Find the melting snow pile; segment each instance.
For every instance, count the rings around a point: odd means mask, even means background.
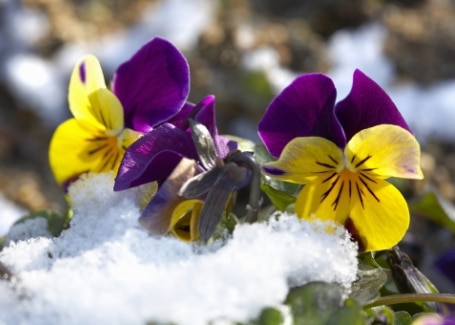
[[[0,281],[0,324],[143,324],[148,321],[173,322],[180,324],[206,324],[211,320],[223,320],[244,321],[256,317],[263,307],[279,305],[284,299],[290,287],[318,280],[341,283],[347,290],[355,279],[357,269],[356,248],[344,230],[339,228],[330,234],[323,231],[324,224],[301,222],[293,216],[282,216],[278,222],[274,219],[268,223],[246,224],[238,226],[229,240],[223,243],[219,241],[205,246],[184,243],[170,237],[151,237],[138,225],[139,207],[135,189],[117,193],[112,192],[113,178],[112,174],[91,175],[73,184],[69,192],[74,210],[71,227],[56,238],[37,237],[24,241],[13,242],[0,253],[0,261],[9,267],[15,274],[14,282]]]

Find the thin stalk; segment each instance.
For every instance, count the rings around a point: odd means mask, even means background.
[[[411,294],[399,294],[381,297],[370,303],[365,305],[364,308],[369,308],[386,305],[391,305],[396,304],[418,302],[435,302],[449,304],[455,304],[455,294],[420,294],[415,293]]]
[[[261,196],[260,184],[261,180],[261,172],[260,168],[258,164],[254,158],[251,153],[246,152],[242,152],[238,154],[233,156],[231,160],[235,162],[247,165],[250,169],[252,173],[252,176],[250,184],[250,190],[249,203],[247,207],[247,213],[245,217],[246,221],[251,223],[256,222],[258,218],[258,214],[262,203]]]

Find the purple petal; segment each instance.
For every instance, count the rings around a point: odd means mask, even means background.
[[[195,120],[201,123],[206,126],[215,142],[215,146],[216,152],[218,157],[225,158],[228,154],[230,152],[237,149],[237,143],[224,137],[218,135],[218,132],[216,124],[215,103],[215,98],[213,95],[209,95],[196,105],[195,109],[196,113],[195,116]]]
[[[452,249],[444,253],[436,262],[436,267],[455,284],[455,248]]]
[[[335,110],[336,115],[342,125],[348,141],[355,134],[361,130],[380,124],[392,124],[400,126],[410,131],[408,126],[395,105],[382,88],[358,69],[354,73],[352,88],[348,96],[337,104]]]
[[[122,161],[115,181],[114,190],[116,191],[125,189],[154,181],[162,181],[167,178],[180,161],[183,156],[192,159],[197,159],[196,150],[191,138],[190,134],[167,123],[145,134],[130,146],[126,151]]]
[[[228,138],[222,136],[216,135],[214,139],[216,152],[217,156],[221,158],[226,158],[226,157],[229,153],[234,151],[238,149],[238,145],[236,141],[228,139]]]
[[[258,131],[260,137],[273,157],[279,157],[285,145],[291,140],[296,137],[309,136],[317,136],[327,138],[343,148],[345,141],[343,131],[334,114],[334,107],[336,96],[336,90],[332,81],[326,76],[322,74],[306,74],[297,78],[274,99],[269,106],[259,124]]]
[[[153,127],[167,120],[176,114],[182,107],[186,101],[189,91],[189,68],[186,59],[170,42],[160,38],[155,38],[144,46],[128,61],[122,64],[117,70],[113,80],[113,91],[122,103],[125,111],[125,126],[141,132],[147,132]]]
[[[203,124],[209,131],[213,139],[218,133],[216,125],[215,108],[215,97],[212,95],[210,95],[205,97],[202,101],[195,106],[195,114],[194,119],[199,122]]]
[[[194,104],[187,102],[177,114],[168,120],[166,122],[172,124],[178,128],[184,130],[188,130],[189,126],[188,120],[194,110],[195,106]]]

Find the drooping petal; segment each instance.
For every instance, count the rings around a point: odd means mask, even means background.
[[[187,180],[182,186],[178,192],[179,195],[185,198],[196,198],[201,196],[209,191],[213,186],[217,179],[221,173],[222,167],[215,167],[215,168],[202,173],[195,176]]]
[[[345,148],[346,161],[349,169],[383,178],[395,177],[415,179],[422,179],[423,175],[420,166],[420,148],[419,144],[413,135],[401,127],[395,125],[383,124],[362,130],[354,135]]]
[[[51,168],[58,183],[63,184],[69,180],[73,179],[83,173],[90,172],[101,172],[111,170],[117,170],[120,163],[123,152],[117,145],[117,138],[109,136],[101,132],[90,123],[84,123],[75,119],[70,119],[60,125],[56,130],[50,142],[49,157]]]
[[[197,171],[197,167],[195,161],[183,158],[159,189],[148,205],[146,206],[139,219],[140,224],[152,234],[157,235],[162,235],[168,232],[170,227],[171,217],[175,208],[182,202],[185,200],[177,195],[178,192],[183,183],[188,179],[196,175]]]
[[[186,200],[177,205],[177,206],[172,213],[168,231],[172,233],[179,239],[187,242],[196,240],[199,236],[199,231],[198,227],[201,210],[203,205],[203,201],[195,199],[190,200]]]
[[[160,123],[164,122],[176,114],[185,104],[189,91],[189,68],[186,59],[177,48],[166,40],[159,38],[154,38],[140,49],[130,60],[122,64],[116,72],[113,82],[113,91],[121,101],[125,111],[125,126],[137,131],[146,132]]]
[[[117,131],[123,129],[123,109],[118,99],[106,87],[103,74],[98,60],[93,55],[88,55],[76,64],[70,79],[69,92],[68,97],[70,110],[75,118],[92,124],[100,130],[113,130]]]
[[[196,154],[196,150],[192,141],[190,134],[173,126],[166,123],[145,134],[130,146],[127,150],[121,163],[118,174],[115,181],[114,190],[116,191],[125,189],[154,181],[161,181],[165,180],[183,157],[193,159],[197,159]]]
[[[318,137],[299,137],[292,140],[285,146],[278,160],[274,162],[263,164],[263,169],[265,173],[277,179],[300,184],[304,184],[319,177],[328,173],[336,172],[342,169],[343,165],[343,153],[339,147],[332,142],[324,138]]]
[[[368,189],[363,189],[364,194],[362,200],[351,200],[351,206],[350,217],[365,251],[380,250],[389,249],[397,244],[403,237],[408,229],[410,218],[407,204],[401,193],[395,187],[384,180],[379,179],[375,179],[375,182],[368,182]]]
[[[335,113],[345,131],[347,142],[359,131],[380,124],[391,124],[399,126],[406,129],[411,132],[408,126],[396,106],[384,90],[372,80],[359,70],[355,70],[353,78],[353,84],[350,92],[347,97],[338,103],[335,108]]]
[[[334,107],[336,96],[336,90],[332,81],[326,76],[322,74],[306,74],[297,78],[272,101],[258,125],[258,132],[260,137],[273,157],[278,157],[288,142],[297,137],[302,137],[313,136],[322,137],[330,140],[340,147],[344,147],[345,143],[344,133],[334,114]]]
[[[202,240],[207,241],[212,235],[216,229],[217,226],[222,217],[223,211],[225,211],[229,198],[233,192],[243,186],[248,179],[250,174],[248,169],[231,162],[229,162],[222,169],[219,176],[214,183],[205,200],[205,203],[200,214],[199,223],[199,232]]]

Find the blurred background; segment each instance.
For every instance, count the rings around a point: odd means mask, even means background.
[[[259,143],[256,125],[271,99],[297,75],[306,72],[323,72],[333,78],[338,90],[338,101],[350,91],[353,70],[359,68],[377,82],[390,94],[422,144],[422,165],[426,180],[418,182],[407,181],[397,183],[410,202],[417,201],[429,190],[433,190],[448,203],[450,213],[455,199],[455,126],[455,1],[449,0],[281,0],[22,0],[0,0],[0,235],[5,233],[15,220],[33,210],[48,209],[62,212],[66,209],[63,193],[54,180],[49,168],[47,152],[50,138],[57,125],[70,116],[66,100],[69,76],[76,61],[89,52],[100,59],[107,81],[111,80],[117,66],[128,59],[144,43],[155,36],[162,36],[174,43],[186,56],[190,64],[192,81],[190,101],[197,102],[208,94],[216,94],[219,132],[239,135]],[[431,266],[440,253],[455,246],[454,233],[416,214],[405,242],[416,262],[443,291],[454,291],[454,286]]]

